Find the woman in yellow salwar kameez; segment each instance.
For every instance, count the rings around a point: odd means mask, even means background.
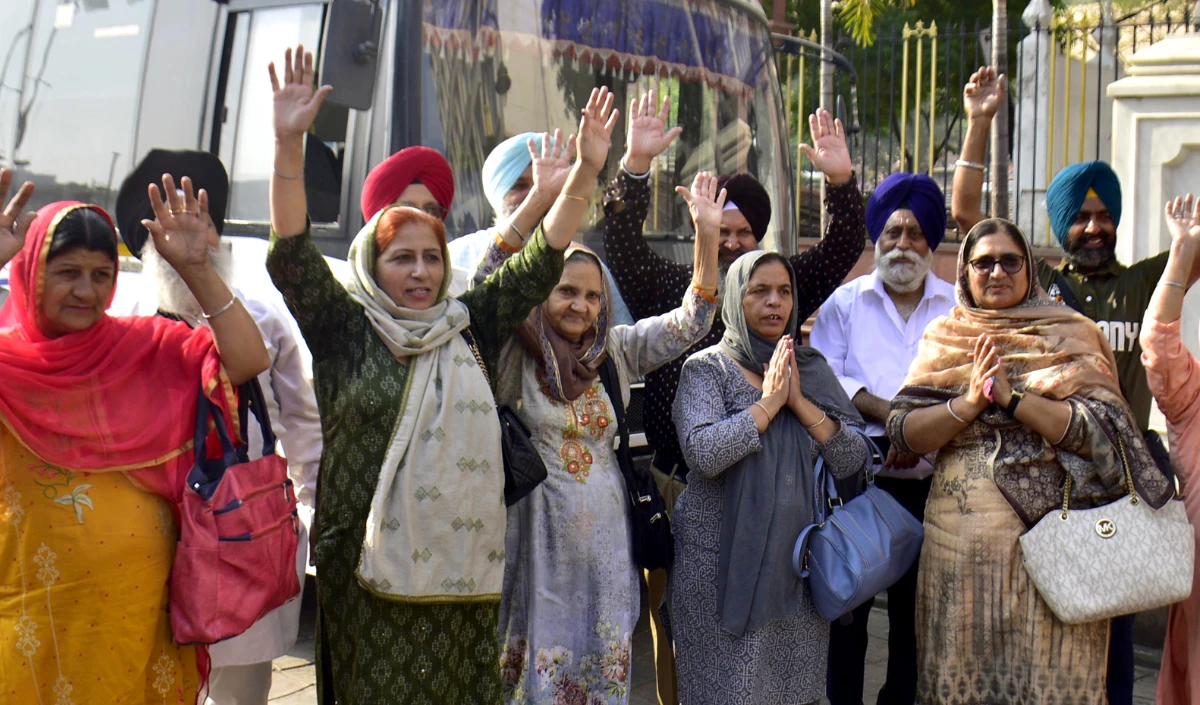
[[[201,389],[227,411],[232,387],[257,375],[269,362],[255,323],[211,269],[206,243],[207,211],[205,194],[193,195],[186,177],[182,195],[165,176],[166,205],[151,186],[160,213],[150,226],[160,252],[179,271],[211,318],[211,328],[193,329],[158,317],[116,319],[104,313],[116,288],[117,235],[107,214],[96,206],[62,201],[45,207],[35,215],[21,213],[34,188],[26,183],[0,216],[0,265],[10,261],[10,296],[0,314],[0,674],[0,703],[18,705],[196,703],[207,670],[202,650],[174,644],[170,628],[167,587],[177,535],[172,505],[137,482],[191,464],[195,407]],[[7,198],[12,174],[0,169],[0,204]]]

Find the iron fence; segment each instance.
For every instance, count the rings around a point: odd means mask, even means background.
[[[1078,8],[1032,24],[1010,20],[1009,121],[1011,151],[1009,216],[1041,244],[1050,244],[1042,216],[1037,215],[1046,183],[1065,165],[1089,159],[1110,159],[1111,102],[1106,95],[1107,86],[1125,75],[1124,64],[1131,54],[1172,34],[1193,31],[1196,20],[1190,2],[1161,0],[1137,12],[1105,21],[1099,6]],[[991,60],[991,26],[983,21],[947,24],[919,21],[881,34],[873,46],[862,48],[845,36],[834,43],[848,65],[835,72],[835,94],[839,97],[837,109],[847,127],[858,179],[865,195],[890,174],[898,171],[925,172],[941,184],[949,210],[954,164],[960,155],[966,124],[961,91],[973,72]],[[818,105],[820,96],[819,62],[815,56],[784,50],[777,55],[796,170],[796,216],[801,236],[819,237],[819,176],[797,148],[800,141],[809,139],[807,117]],[[988,192],[993,179],[988,155],[984,204],[990,216]],[[799,33],[801,37],[816,42],[817,32]],[[961,234],[948,232],[949,241]]]

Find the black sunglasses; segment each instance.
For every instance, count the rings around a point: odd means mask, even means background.
[[[446,210],[439,204],[433,203],[421,205],[405,202],[396,203],[397,206],[418,209],[440,220],[444,221],[446,214]]]
[[[1017,274],[1024,268],[1026,259],[1024,256],[1012,254],[1005,254],[998,259],[990,256],[986,256],[970,261],[969,263],[976,273],[983,275],[990,275],[997,264],[1007,273],[1011,275]]]

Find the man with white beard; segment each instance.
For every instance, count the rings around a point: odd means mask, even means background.
[[[946,211],[944,196],[934,180],[923,174],[897,173],[887,178],[875,189],[866,206],[866,227],[875,247],[875,271],[839,287],[821,309],[811,330],[810,343],[825,355],[850,398],[867,422],[867,431],[886,453],[885,467],[878,476],[877,485],[894,496],[911,513],[921,521],[931,484],[932,465],[927,459],[900,455],[889,449],[885,428],[891,400],[901,387],[928,324],[955,306],[954,286],[930,272],[934,251],[945,233]],[[889,638],[887,679],[878,696],[878,704],[911,704],[915,701],[916,679],[915,609],[917,564],[888,590]],[[874,599],[832,625],[826,691],[831,705],[863,704],[864,659],[867,647],[867,622]]]
[[[545,133],[524,132],[511,137],[497,145],[486,159],[482,171],[484,193],[495,214],[494,226],[475,233],[458,237],[447,243],[455,273],[448,291],[452,295],[458,296],[472,286],[478,266],[493,245],[507,252],[518,251],[554,203],[565,183],[574,153],[574,136],[563,143],[561,131],[556,131],[550,145],[545,145]],[[634,322],[606,264],[601,263],[612,297],[613,325],[630,325]],[[533,150],[541,156],[536,162],[529,146],[532,141]]]
[[[141,302],[135,314],[167,316],[193,327],[205,324],[204,313],[182,279],[157,253],[141,220],[153,217],[145,185],[164,173],[189,175],[197,189],[205,189],[209,198],[211,258],[214,268],[224,280],[231,283],[233,267],[231,242],[220,240],[229,188],[227,174],[219,159],[209,152],[155,150],[126,178],[118,197],[116,213],[121,235],[130,252],[143,259]],[[303,587],[308,545],[306,534],[312,517],[322,445],[321,427],[315,396],[306,373],[301,340],[289,313],[279,304],[249,297],[230,285],[261,330],[272,364],[258,377],[274,431],[288,461],[288,474],[294,483],[302,523],[296,566]],[[261,618],[243,634],[209,647],[212,668],[206,705],[267,705],[272,679],[272,661],[287,654],[297,640],[302,597],[298,597]],[[262,443],[258,424],[251,422],[246,430],[250,459],[261,457]]]

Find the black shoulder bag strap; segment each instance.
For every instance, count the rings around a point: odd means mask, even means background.
[[[1059,290],[1059,295],[1063,303],[1082,315],[1083,309],[1080,301],[1068,284],[1067,278],[1061,270],[1056,270],[1055,283]]]
[[[631,478],[633,465],[628,430],[625,421],[625,404],[615,364],[610,357],[606,357],[600,368],[599,373],[602,385],[609,393],[617,423],[620,442],[617,452],[617,460],[627,485],[632,487]]]

